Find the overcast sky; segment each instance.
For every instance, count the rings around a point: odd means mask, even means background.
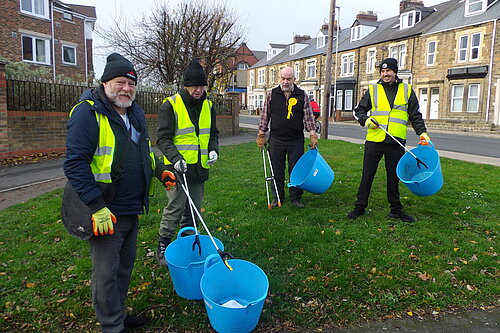
[[[234,9],[240,23],[246,27],[246,41],[250,49],[265,51],[268,43],[279,43],[286,44],[291,43],[294,35],[309,35],[314,38],[322,24],[328,20],[330,0],[210,0],[219,3],[225,3],[228,8]],[[149,15],[154,10],[156,4],[164,2],[173,6],[180,0],[62,0],[66,3],[95,6],[97,11],[97,27],[104,27],[109,26],[113,19],[122,17],[131,22],[145,15]],[[400,0],[336,0],[336,6],[340,7],[339,21],[341,28],[349,27],[353,22],[357,13],[361,11],[373,11],[377,13],[379,20],[398,15]],[[106,56],[100,48],[100,41],[94,34],[94,64],[97,78],[101,76]],[[446,0],[424,0],[424,5],[429,6],[444,2]]]

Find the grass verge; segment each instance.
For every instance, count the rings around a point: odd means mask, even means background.
[[[402,201],[408,213],[419,219],[411,224],[388,218],[384,173],[382,164],[373,185],[369,212],[353,222],[345,216],[352,208],[360,178],[363,146],[344,142],[320,140],[320,152],[335,171],[335,183],[322,195],[305,194],[303,198],[306,208],[301,210],[292,207],[287,200],[281,209],[267,210],[261,155],[253,143],[222,147],[219,161],[211,171],[204,202],[204,218],[214,235],[238,258],[255,263],[265,271],[270,281],[270,291],[257,330],[266,332],[281,329],[315,329],[329,327],[350,327],[372,320],[440,313],[447,310],[496,305],[499,297],[498,282],[499,273],[496,245],[500,207],[500,168],[441,158],[445,186],[431,197],[416,197],[401,184]],[[0,327],[8,331],[100,331],[92,310],[89,282],[91,266],[87,244],[68,235],[61,223],[59,213],[62,190],[58,190],[0,212],[0,313]],[[166,196],[161,190],[152,200],[149,214],[141,217],[138,250],[127,306],[151,317],[150,331],[211,331],[202,301],[185,301],[175,295],[168,271],[158,266],[154,254],[157,243],[157,230]]]

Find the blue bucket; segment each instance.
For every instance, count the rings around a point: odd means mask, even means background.
[[[256,265],[244,260],[232,259],[228,260],[229,265],[234,269],[232,271],[227,268],[218,255],[212,255],[207,258],[205,262],[205,272],[201,279],[200,286],[202,292],[206,310],[211,325],[218,333],[245,333],[250,332],[257,326],[260,316],[269,288],[269,283],[266,274]]]
[[[320,154],[317,148],[308,151],[298,160],[293,169],[290,176],[290,183],[288,183],[288,187],[297,187],[315,194],[320,194],[326,191],[332,185],[334,178],[334,172]]]
[[[426,164],[428,168],[420,164],[420,169],[417,165],[416,159],[408,151],[403,155],[398,163],[396,171],[398,177],[408,188],[415,195],[424,197],[432,195],[438,192],[441,188],[443,184],[443,180],[439,156],[431,142],[429,145],[421,145],[411,150],[420,160]]]
[[[208,256],[217,252],[209,236],[205,235],[199,235],[201,251],[201,256],[197,245],[193,250],[192,246],[195,239],[195,235],[191,235],[182,237],[181,233],[187,230],[196,230],[192,227],[185,227],[180,230],[176,240],[168,245],[165,252],[165,257],[172,281],[177,295],[186,299],[193,300],[202,300],[203,298],[200,288],[200,280],[204,272],[204,264],[205,260]],[[225,248],[219,239],[213,238],[220,250]]]

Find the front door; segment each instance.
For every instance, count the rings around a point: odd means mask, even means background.
[[[439,88],[431,88],[430,107],[430,119],[438,119],[439,103]]]
[[[419,99],[419,103],[420,111],[422,115],[423,119],[425,119],[427,118],[428,100],[428,89],[426,88],[421,88],[420,90]]]

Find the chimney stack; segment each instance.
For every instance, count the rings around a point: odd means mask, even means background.
[[[407,10],[409,8],[415,8],[424,7],[423,1],[421,0],[401,0],[400,3],[400,14]]]
[[[309,35],[295,35],[293,39],[293,43],[301,43],[303,41],[307,40],[311,38]]]
[[[356,19],[359,20],[366,20],[370,21],[377,22],[377,15],[375,12],[371,11],[361,11],[363,12],[358,12],[357,16],[356,14]]]

